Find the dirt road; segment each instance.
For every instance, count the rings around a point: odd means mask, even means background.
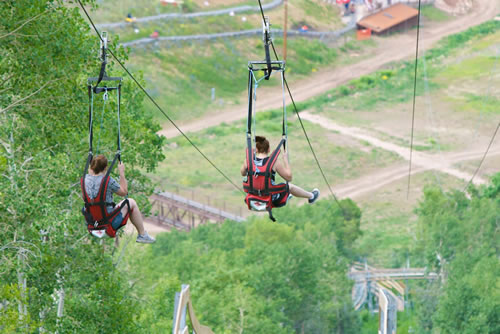
[[[348,127],[340,125],[327,118],[306,112],[301,113],[302,119],[317,124],[326,129],[338,132],[343,135],[352,137],[358,140],[367,142],[376,147],[395,153],[406,160],[410,160],[410,149],[391,142],[384,141],[369,134],[363,129],[352,127]],[[461,158],[453,160],[448,159],[443,155],[441,158],[435,155],[426,154],[418,151],[413,151],[412,156],[412,165],[422,167],[427,170],[430,169],[437,170],[468,182],[472,178],[472,174],[464,172],[452,167],[456,162],[468,159],[480,159],[482,155],[477,156],[477,152],[470,153],[466,155],[461,154]],[[484,184],[487,182],[479,177],[474,177],[474,184]]]
[[[355,64],[345,66],[341,68],[325,69],[317,72],[308,78],[293,84],[290,88],[296,102],[304,101],[334,88],[356,78],[373,72],[392,62],[413,57],[415,52],[416,31],[411,31],[403,34],[399,34],[389,38],[378,39],[378,47],[372,52],[373,56]],[[469,14],[448,22],[431,24],[421,29],[421,50],[426,50],[442,38],[465,30],[469,28],[494,18],[500,10],[500,0],[480,0]],[[209,115],[201,119],[179,125],[184,132],[195,132],[224,123],[230,123],[246,117],[246,106],[238,106],[230,109],[222,110],[216,114]],[[258,105],[260,111],[282,107],[281,87],[260,91]],[[158,133],[170,138],[180,135],[178,131],[169,125]],[[287,98],[287,103],[291,102]]]
[[[481,146],[475,150],[464,152],[457,152],[442,154],[428,154],[420,152],[413,152],[412,165],[413,163],[412,175],[429,170],[433,170],[448,174],[469,183],[473,174],[456,169],[452,166],[458,163],[466,161],[479,160],[483,157],[485,148]],[[408,164],[397,163],[397,164],[381,169],[355,180],[352,180],[334,187],[336,194],[342,198],[346,197],[355,198],[371,192],[391,183],[408,176]],[[372,145],[397,154],[405,160],[409,160],[410,151],[407,147],[400,146],[391,142],[383,141],[367,133],[366,130],[353,127],[348,127],[337,124],[329,119],[316,115],[305,112],[301,114],[303,119],[321,126],[326,129],[339,132],[343,135],[352,137],[358,140],[366,141]],[[500,156],[500,148],[497,144],[494,149],[490,150],[488,157]],[[475,185],[487,183],[486,181],[477,175],[473,181]]]

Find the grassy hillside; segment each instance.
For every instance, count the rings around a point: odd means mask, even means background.
[[[244,102],[247,76],[246,65],[249,60],[259,60],[265,58],[260,35],[249,38],[237,39],[223,39],[206,42],[163,43],[132,48],[128,64],[135,72],[143,72],[148,89],[156,100],[166,109],[173,119],[180,121],[202,116],[208,112],[214,112],[219,109],[229,107],[234,104]],[[260,12],[228,15],[185,20],[157,21],[145,24],[137,24],[140,33],[134,33],[132,25],[111,31],[112,38],[119,38],[121,42],[148,36],[156,29],[162,36],[169,36],[236,31],[261,27]],[[359,53],[362,47],[372,45],[371,41],[360,43],[349,43],[340,50],[328,47],[320,41],[300,38],[291,38],[288,42],[287,74],[290,81],[303,77],[328,65],[337,64],[354,50]],[[305,24],[312,30],[324,31],[337,29],[342,26],[338,7],[318,0],[297,0],[288,3],[288,25],[290,29],[297,29]],[[270,17],[273,28],[283,27],[283,6],[266,12]],[[94,15],[98,20],[112,12],[117,12],[112,8],[113,3],[103,2]],[[119,6],[126,8],[146,7],[153,2],[139,1],[135,4],[120,2]],[[274,43],[281,58],[283,52],[281,39],[276,37]],[[154,115],[159,116],[157,111],[152,105],[146,103],[145,108]],[[212,3],[222,6],[242,3],[226,1]],[[215,88],[215,100],[212,100],[212,88]],[[164,121],[160,116],[158,120]]]
[[[208,11],[225,8],[247,5],[255,6],[257,1],[247,0],[211,0],[207,1],[203,0],[179,0],[177,5],[171,4],[163,5],[160,0],[97,0],[98,8],[96,14],[96,18],[99,23],[110,22],[116,22],[124,20],[129,13],[136,17],[151,16],[166,13],[184,13],[204,11]],[[262,0],[262,5],[271,1],[269,0]]]
[[[190,120],[235,104],[246,103],[246,93],[248,75],[247,64],[249,60],[259,60],[264,58],[264,51],[260,39],[256,37],[252,39],[232,40],[221,40],[216,42],[185,44],[181,47],[136,49],[131,57],[131,68],[143,71],[149,92],[163,106],[175,120]],[[317,40],[299,39],[290,39],[288,43],[288,61],[287,72],[290,80],[307,75],[318,70],[323,66],[337,62],[338,56],[338,50],[329,48]],[[164,122],[165,120],[151,104],[145,104],[146,108],[156,115],[157,119]],[[275,40],[278,53],[282,54],[281,50],[282,40]],[[211,89],[215,87],[215,101],[211,97]],[[278,79],[272,79],[271,84],[278,85]]]
[[[427,52],[426,64],[429,89],[426,89],[422,61],[419,73],[414,150],[434,155],[437,160],[443,155],[459,150],[484,151],[493,131],[493,125],[500,115],[493,106],[496,100],[491,90],[479,88],[490,82],[493,87],[500,82],[500,77],[495,69],[496,59],[496,46],[500,41],[499,24],[491,22],[443,41],[438,47]],[[379,139],[405,147],[409,146],[412,88],[412,67],[410,63],[398,63],[371,75],[357,79],[324,95],[300,105],[301,110],[308,110],[348,126],[354,126]],[[365,214],[362,219],[362,228],[365,232],[358,242],[359,252],[375,264],[386,266],[396,266],[402,263],[408,244],[414,237],[415,218],[412,207],[417,201],[425,184],[441,184],[444,189],[463,186],[465,182],[440,172],[429,172],[412,176],[410,200],[406,200],[407,179],[403,178],[359,199]],[[333,187],[355,180],[378,169],[408,165],[399,156],[350,137],[343,136],[314,124],[304,122],[318,156]],[[160,189],[168,189],[177,184],[190,187],[202,194],[210,194],[215,186],[226,200],[240,205],[243,197],[221,177],[181,138],[174,138],[165,149],[166,160],[152,177]],[[198,146],[239,185],[239,168],[243,160],[245,126],[243,121],[206,130],[191,136]],[[290,139],[291,161],[294,171],[294,182],[305,187],[321,187],[324,197],[328,194],[296,119],[290,117]],[[257,116],[258,132],[270,135],[275,143],[280,133],[280,112],[268,112]],[[472,90],[479,96],[474,107],[464,109],[462,103],[452,104],[449,99],[464,100]],[[453,165],[471,173],[478,164],[478,158]],[[483,173],[490,174],[497,170],[496,159],[486,163]],[[188,176],[180,171],[193,170]],[[292,205],[301,201],[292,200]]]

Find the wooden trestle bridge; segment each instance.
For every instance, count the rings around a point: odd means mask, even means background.
[[[227,220],[231,220],[239,222],[245,221],[241,214],[242,211],[240,207],[240,215],[228,212],[223,209],[217,208],[193,199],[189,199],[178,194],[167,192],[161,192],[152,195],[150,199],[152,203],[152,216],[145,218],[145,221],[165,228],[169,230],[173,228],[184,231],[188,231],[200,225],[206,224],[210,222],[218,223]]]

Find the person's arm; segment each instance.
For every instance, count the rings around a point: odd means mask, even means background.
[[[247,168],[246,159],[242,166],[240,170],[240,172],[242,176],[246,176],[247,174]]]
[[[288,158],[288,154],[286,150],[283,150],[283,161],[282,163],[278,161],[275,165],[274,168],[277,173],[284,179],[289,182],[293,181],[292,180],[292,173],[291,168],[289,164]]]
[[[128,193],[128,183],[125,177],[125,173],[124,172],[125,168],[123,164],[120,162],[118,166],[119,173],[120,177],[120,182],[119,180],[120,186],[121,187],[117,190],[116,194],[120,196],[126,196]]]

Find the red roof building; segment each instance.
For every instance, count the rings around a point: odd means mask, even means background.
[[[400,3],[399,3],[364,18],[357,23],[358,29],[370,29],[374,35],[382,35],[391,33],[395,31],[407,29],[417,25],[418,19],[418,10]]]

